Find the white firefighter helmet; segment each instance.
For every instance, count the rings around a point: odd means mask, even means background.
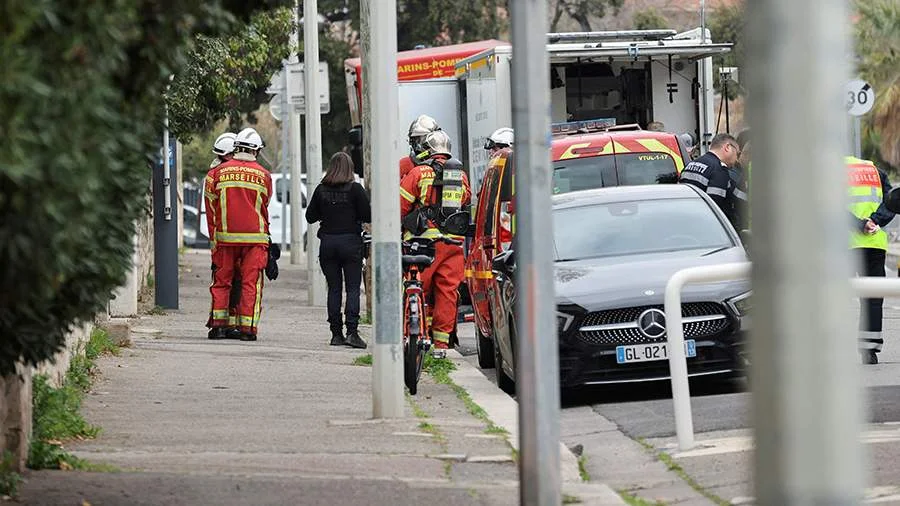
[[[423,114],[415,119],[410,125],[408,135],[410,141],[417,138],[423,137],[430,133],[441,129],[436,120],[430,116]]]
[[[234,143],[235,148],[242,148],[254,151],[256,151],[264,147],[264,143],[261,137],[255,129],[249,127],[240,131],[236,136]]]
[[[490,150],[494,148],[503,148],[512,146],[514,142],[514,133],[512,128],[507,127],[503,127],[494,131],[488,138],[484,147],[485,150]]]
[[[222,134],[215,140],[212,151],[215,155],[221,156],[233,153],[236,135],[230,131]]]
[[[441,130],[436,130],[426,135],[425,139],[422,143],[422,147],[427,151],[429,157],[437,155],[442,155],[451,156],[451,141],[448,134]]]

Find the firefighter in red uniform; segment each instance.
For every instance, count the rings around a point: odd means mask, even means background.
[[[426,136],[430,133],[441,129],[435,119],[427,115],[422,114],[411,123],[408,132],[408,140],[410,147],[410,154],[399,161],[400,175],[401,182],[409,172],[427,158],[426,151],[422,145]]]
[[[241,279],[240,300],[237,306],[237,327],[241,341],[255,341],[261,310],[264,270],[268,262],[269,224],[267,209],[272,189],[271,174],[255,160],[264,143],[255,129],[247,128],[238,133],[234,141],[235,151],[233,158],[212,169],[207,175],[205,192],[208,200],[208,214],[213,215],[211,228],[213,280],[210,290],[212,297],[212,307],[208,323],[210,339],[227,338],[229,297],[235,270],[239,270]]]
[[[433,238],[442,235],[461,240],[465,237],[441,232],[441,219],[467,207],[472,196],[467,176],[459,161],[451,158],[449,136],[440,129],[428,134],[422,143],[423,153],[420,164],[407,173],[401,182],[400,196],[401,216],[405,221],[411,213],[426,213],[426,229],[413,231],[405,226],[404,237],[405,241],[413,237]],[[435,260],[422,275],[423,286],[427,299],[433,300],[431,334],[435,350],[445,350],[449,348],[450,333],[456,328],[458,288],[464,278],[464,256],[462,246],[435,242]],[[441,181],[441,186],[436,185],[435,180]]]
[[[234,141],[236,134],[231,132],[227,132],[222,134],[215,140],[212,151],[216,155],[209,165],[209,170],[213,170],[218,166],[227,161],[232,159],[234,151]],[[240,298],[240,275],[239,268],[235,270],[229,302],[229,321],[227,335],[231,338],[239,338],[240,334],[237,328],[237,308]],[[206,217],[209,231],[215,231],[215,213],[207,212]]]

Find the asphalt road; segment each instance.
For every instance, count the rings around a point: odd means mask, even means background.
[[[674,416],[670,389],[667,382],[584,388],[561,393],[563,410],[576,409],[587,406],[619,426],[621,430],[632,438],[666,437],[675,435]],[[900,319],[900,299],[887,299],[885,303],[884,325],[886,342],[884,351],[880,355],[880,365],[861,368],[867,396],[868,421],[875,423],[900,422]],[[744,380],[728,382],[707,383],[691,383],[693,417],[696,433],[751,428],[750,409],[751,395]],[[462,354],[477,368],[473,324],[461,324],[459,333]],[[495,369],[480,370],[488,378],[496,384]]]

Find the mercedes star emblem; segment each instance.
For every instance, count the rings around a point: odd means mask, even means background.
[[[655,308],[651,308],[641,313],[637,320],[638,330],[645,336],[652,339],[660,338],[666,334],[666,318],[664,312]]]

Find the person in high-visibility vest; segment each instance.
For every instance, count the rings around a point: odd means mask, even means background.
[[[850,247],[859,252],[860,269],[859,274],[863,276],[884,277],[886,253],[888,248],[888,237],[882,227],[887,225],[895,215],[883,205],[883,200],[891,188],[887,174],[879,169],[870,161],[848,156],[844,159],[848,172],[849,210],[852,216],[853,227],[850,239]],[[863,364],[878,364],[877,353],[882,350],[883,342],[882,328],[883,306],[883,298],[860,299],[860,320],[858,346]]]

